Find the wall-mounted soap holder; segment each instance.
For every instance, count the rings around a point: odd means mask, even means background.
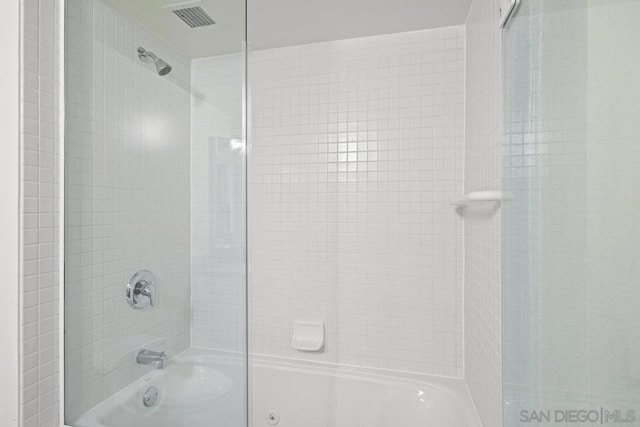
[[[301,351],[314,352],[320,351],[324,348],[325,342],[325,327],[323,322],[301,321],[296,320],[294,323],[293,334],[291,344],[293,348]]]
[[[459,198],[452,201],[451,204],[457,207],[465,207],[472,204],[476,203],[485,202],[495,202],[499,204],[503,199],[502,192],[498,191],[472,191]]]

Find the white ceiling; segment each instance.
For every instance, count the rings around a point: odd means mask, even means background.
[[[464,23],[472,0],[248,0],[248,39],[252,49],[259,49],[359,37],[425,29],[455,25]]]
[[[201,0],[197,1],[177,0],[106,0],[141,23],[178,49],[182,50],[189,57],[196,58],[227,54],[242,51],[245,35],[245,0]],[[171,8],[164,6],[181,4],[185,6],[201,6],[214,20],[216,25],[196,28],[191,28],[172,12]]]
[[[248,0],[248,39],[252,49],[261,49],[310,43],[455,25],[464,23],[470,5],[472,0]],[[245,35],[245,0],[107,0],[112,4],[143,24],[192,58],[205,57],[240,52]],[[165,6],[179,3],[202,6],[217,22],[213,26],[191,29]]]

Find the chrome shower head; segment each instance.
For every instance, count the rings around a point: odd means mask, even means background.
[[[172,69],[172,68],[167,62],[162,59],[158,57],[153,53],[147,50],[140,46],[137,50],[139,59],[143,62],[147,63],[152,61],[155,65],[157,72],[160,76],[164,76],[168,74]]]
[[[160,76],[164,76],[171,72],[172,68],[168,63],[163,60],[159,58],[158,59],[155,63],[156,68],[158,73]]]

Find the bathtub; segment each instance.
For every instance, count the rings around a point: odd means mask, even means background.
[[[285,427],[480,427],[466,387],[462,381],[444,378],[400,374],[275,358],[253,356],[251,362],[251,401],[250,418],[252,427],[274,426]],[[153,370],[84,414],[74,423],[73,427],[246,427],[246,400],[245,369],[242,359],[215,351],[191,348],[171,359],[163,370]],[[149,408],[142,403],[145,392],[152,386],[159,390],[158,400]]]
[[[84,414],[72,426],[77,427],[207,427],[211,426],[244,427],[246,422],[246,402],[245,369],[243,359],[208,350],[191,348],[169,360],[163,370],[153,370]],[[150,386],[156,387],[159,392],[158,399],[154,405],[147,407],[143,404],[143,396]]]
[[[252,394],[251,411],[252,427],[259,427],[276,425],[280,427],[481,427],[466,386],[462,380],[414,375],[404,375],[390,372],[381,374],[378,370],[344,368],[332,365],[294,361],[263,357],[253,357],[251,365],[252,381]]]

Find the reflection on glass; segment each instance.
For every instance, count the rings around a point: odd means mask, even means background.
[[[504,207],[504,349],[505,425],[510,426],[541,416],[533,411],[545,410],[556,423],[564,420],[572,410],[594,410],[603,426],[623,421],[638,407],[640,387],[640,362],[637,357],[640,338],[635,307],[640,294],[639,287],[640,226],[637,220],[638,198],[632,196],[640,179],[638,167],[640,126],[636,118],[640,87],[637,77],[640,63],[631,53],[640,31],[633,17],[640,16],[640,3],[625,1],[576,1],[524,2],[503,35],[505,84],[505,188],[510,197]]]
[[[198,28],[201,38],[169,9],[143,12],[131,2],[120,0],[66,0],[65,16],[65,423],[77,427],[142,427],[209,426],[214,418],[220,425],[236,427],[246,426],[246,336],[244,88],[244,3],[233,2],[237,16],[227,33],[219,33],[215,43],[208,44],[213,29]],[[167,17],[168,26],[157,25]]]

